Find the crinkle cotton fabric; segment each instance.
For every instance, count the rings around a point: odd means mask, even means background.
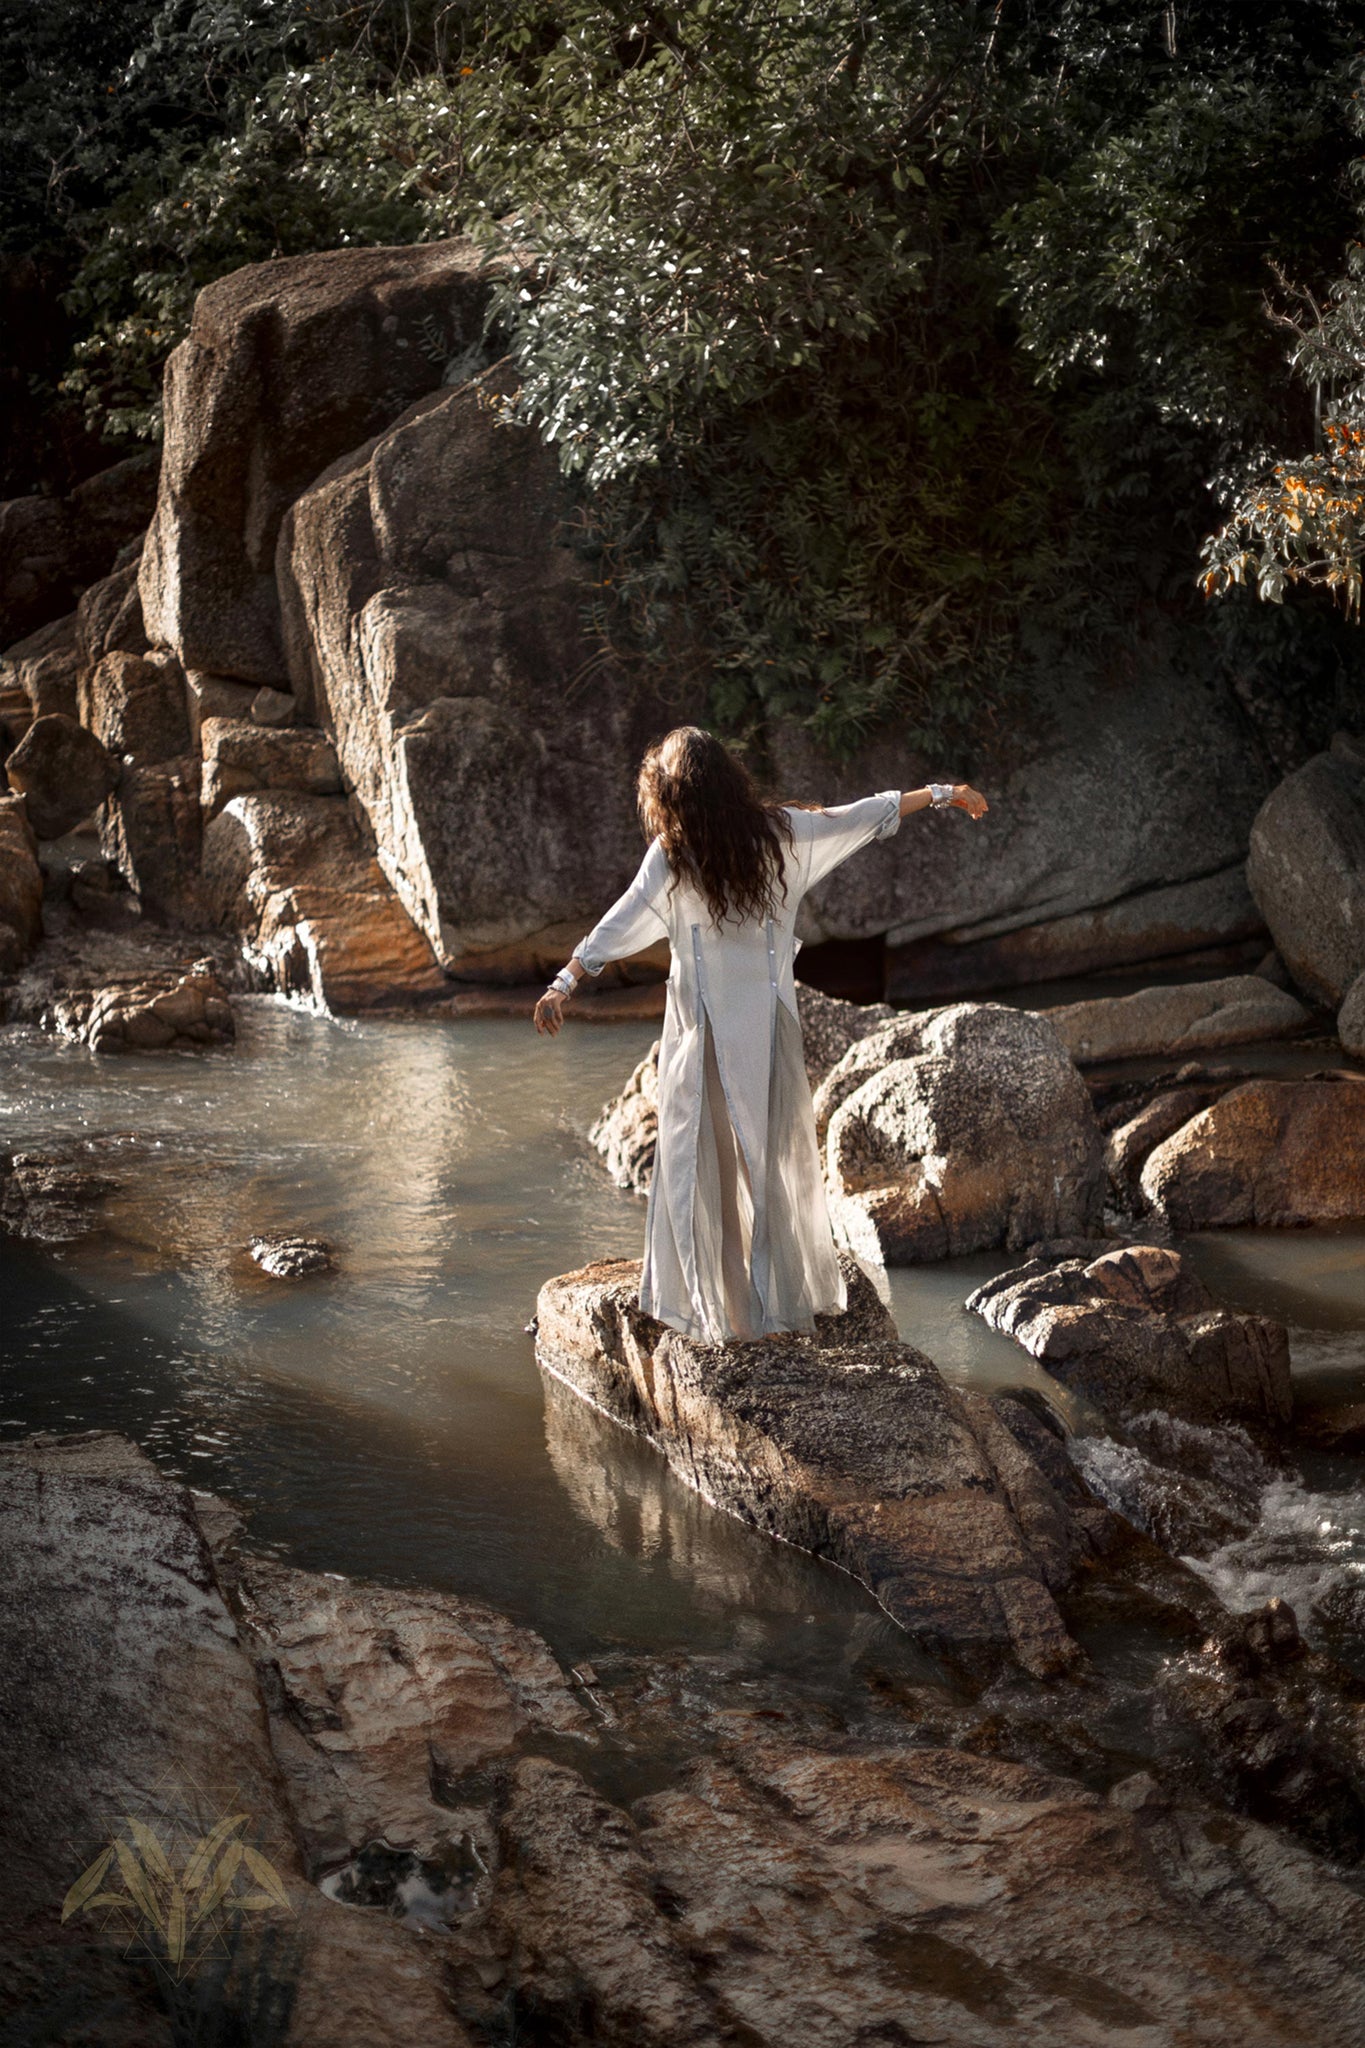
[[[632,884],[575,950],[590,974],[667,936],[673,953],[659,1057],[657,1146],[648,1204],[640,1303],[645,1312],[690,1337],[712,1344],[812,1328],[814,1315],[841,1312],[847,1302],[829,1220],[794,993],[795,919],[804,894],[864,845],[893,836],[900,824],[900,791],[890,791],[820,812],[787,807],[794,835],[784,863],[785,895],[768,918],[714,922],[702,896],[670,870],[660,841],[652,843]]]

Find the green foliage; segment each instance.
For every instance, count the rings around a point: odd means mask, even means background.
[[[1358,28],[1350,0],[1298,0],[1252,11],[1199,0],[1160,10],[1145,0],[883,0],[363,0],[49,0],[34,36],[0,34],[0,69],[21,88],[4,161],[16,167],[0,237],[66,250],[80,337],[65,385],[111,433],[156,433],[160,368],[204,283],[241,263],[318,247],[476,233],[501,266],[497,309],[523,374],[517,413],[554,445],[575,491],[578,542],[599,566],[597,625],[619,654],[663,676],[700,671],[719,721],[748,732],[777,712],[806,720],[836,750],[892,718],[931,746],[983,719],[1061,646],[1098,655],[1130,637],[1144,610],[1188,611],[1200,536],[1213,521],[1209,477],[1232,474],[1307,419],[1262,304],[1273,266],[1323,292],[1351,227],[1349,74]]]

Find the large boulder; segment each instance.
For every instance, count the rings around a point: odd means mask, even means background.
[[[86,586],[110,572],[120,549],[145,529],[156,496],[157,456],[149,453],[132,456],[92,476],[65,497],[29,496],[0,504],[0,646],[22,638],[71,609]]]
[[[52,621],[7,649],[2,665],[4,676],[22,689],[34,718],[57,712],[74,718],[78,715],[78,679],[81,663],[76,614],[70,614]]]
[[[504,366],[460,389],[420,404],[376,441],[326,474],[293,508],[282,531],[279,564],[291,673],[305,716],[310,706],[334,730],[342,770],[368,813],[383,870],[445,966],[469,979],[504,973],[519,945],[532,972],[549,929],[569,948],[627,882],[642,851],[632,802],[633,772],[645,744],[671,721],[667,711],[605,662],[583,623],[592,588],[587,566],[562,539],[565,504],[554,455],[532,431],[503,423],[497,406],[517,380]]]
[[[857,1251],[897,1265],[1000,1246],[1021,1247],[1041,1238],[1081,1234],[1098,1226],[1105,1186],[1102,1138],[1086,1088],[1054,1029],[1041,1016],[1000,1005],[966,1004],[903,1019],[853,1046],[816,1092],[817,1125],[824,1136],[836,1231]]]
[[[1258,812],[1251,834],[1248,879],[1282,958],[1297,982],[1319,1001],[1336,1006],[1365,966],[1365,743],[1339,734],[1329,751],[1314,757],[1279,785]]]
[[[26,814],[25,800],[17,796],[0,796],[0,973],[12,973],[22,965],[42,937],[43,879],[37,856],[37,841]]]
[[[334,1011],[354,1011],[431,999],[445,992],[446,982],[422,934],[415,928],[362,841],[344,798],[265,792],[232,798],[208,825],[204,837],[204,876],[215,920],[240,934],[247,956],[274,987]]]
[[[1043,1255],[982,1285],[966,1303],[993,1328],[1014,1337],[1050,1374],[1120,1421],[1156,1408],[1195,1422],[1242,1422],[1263,1435],[1282,1433],[1292,1417],[1292,1398],[1287,1333],[1278,1322],[1222,1309],[1178,1253],[1160,1246],[1140,1245],[1106,1251],[1093,1258]]]
[[[117,650],[105,654],[92,669],[82,670],[80,686],[80,714],[83,722],[114,755],[142,766],[176,760],[189,754],[192,744],[186,707],[184,678],[177,660],[166,652],[139,654]]]
[[[267,790],[291,790],[312,795],[340,795],[342,786],[335,750],[328,736],[318,728],[302,727],[275,729],[247,720],[209,717],[201,723],[202,774],[201,799],[206,819],[212,818],[235,796]]]
[[[160,495],[141,563],[140,590],[149,639],[176,652],[185,668],[224,673],[261,684],[278,684],[286,672],[273,570],[276,539],[288,504],[331,463],[383,428],[419,396],[466,372],[477,353],[487,296],[479,252],[468,242],[442,242],[402,248],[335,250],[252,265],[210,284],[196,300],[189,336],[170,356],[165,375],[165,438]]]
[[[25,797],[29,822],[40,841],[60,838],[90,816],[119,782],[119,765],[96,735],[63,713],[51,713],[36,719],[5,763],[11,789]]]
[[[1053,1598],[1108,1526],[1105,1514],[1078,1486],[1068,1500],[986,1398],[949,1390],[928,1358],[895,1340],[894,1326],[867,1279],[853,1272],[848,1316],[821,1319],[816,1335],[710,1349],[683,1338],[640,1313],[638,1262],[610,1260],[548,1282],[539,1292],[536,1327],[537,1362],[601,1410],[654,1443],[682,1478],[712,1502],[767,1532],[832,1559],[868,1586],[888,1612],[922,1644],[968,1676],[980,1678],[1014,1662],[1039,1675],[1061,1673],[1079,1661]]]
[[[905,821],[896,837],[837,871],[807,899],[811,941],[886,935],[888,993],[910,1001],[1199,951],[1253,935],[1259,922],[1241,874],[1251,822],[1268,789],[1267,767],[1234,693],[1221,673],[1192,673],[1171,631],[1158,626],[1142,639],[1123,668],[1100,673],[1060,665],[1049,680],[1032,685],[1027,711],[1002,722],[998,739],[975,750],[971,773],[993,806],[976,825],[957,812],[919,814]],[[821,759],[809,736],[779,724],[770,735],[775,780],[784,792],[835,803],[886,786],[914,787],[944,771],[887,733],[836,771]],[[934,940],[932,957],[916,949]]]
[[[1365,1077],[1344,1071],[1297,1080],[1255,1079],[1230,1090],[1151,1150],[1141,1173],[1141,1189],[1147,1201],[1181,1231],[1248,1225],[1289,1227],[1365,1216]]]

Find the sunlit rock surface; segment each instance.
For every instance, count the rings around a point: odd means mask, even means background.
[[[165,382],[165,435],[159,495],[141,563],[140,590],[148,637],[177,654],[184,667],[222,673],[259,684],[282,685],[286,673],[274,572],[275,544],[287,506],[325,467],[381,429],[422,393],[438,389],[454,361],[477,350],[487,292],[473,244],[443,241],[403,248],[334,250],[252,265],[216,280],[196,298],[189,336],[168,359]]]
[[[1175,1229],[1185,1231],[1248,1225],[1287,1227],[1365,1216],[1365,1076],[1344,1070],[1299,1080],[1254,1079],[1228,1091],[1153,1148],[1141,1170],[1143,1196]]]
[[[1150,1055],[1174,1056],[1281,1037],[1310,1023],[1310,1012],[1289,993],[1255,974],[1173,986],[1154,986],[1123,997],[1097,998],[1043,1012],[1076,1061],[1083,1063]]]
[[[1013,1662],[1039,1674],[1061,1673],[1079,1660],[1053,1599],[1105,1528],[1104,1512],[1063,1498],[985,1398],[949,1390],[928,1358],[895,1340],[894,1325],[869,1281],[851,1272],[849,1314],[820,1320],[816,1336],[719,1347],[697,1345],[643,1316],[638,1307],[639,1265],[631,1260],[599,1263],[547,1283],[537,1300],[537,1362],[606,1413],[654,1442],[678,1474],[709,1500],[758,1528],[833,1560],[868,1586],[891,1615],[926,1647],[977,1677]]]
[[[816,1093],[817,1126],[824,1138],[835,1228],[855,1250],[895,1265],[999,1246],[1022,1247],[1039,1238],[1086,1233],[1098,1225],[1105,1183],[1102,1140],[1086,1088],[1059,1037],[1045,1018],[995,1004],[965,1004],[902,1019],[852,1046]]]
[[[247,956],[274,987],[339,1012],[400,1005],[441,995],[446,983],[425,939],[407,915],[359,835],[344,798],[275,791],[236,796],[209,822],[204,837],[204,879],[209,901],[219,922],[239,934]]]

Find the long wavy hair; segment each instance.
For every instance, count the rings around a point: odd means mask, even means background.
[[[775,911],[779,892],[785,901],[784,852],[795,840],[791,824],[781,806],[760,796],[748,771],[719,740],[696,726],[678,727],[646,751],[638,779],[638,809],[645,836],[660,839],[675,881],[687,881],[702,895],[717,926],[727,917],[739,921],[764,918]]]

